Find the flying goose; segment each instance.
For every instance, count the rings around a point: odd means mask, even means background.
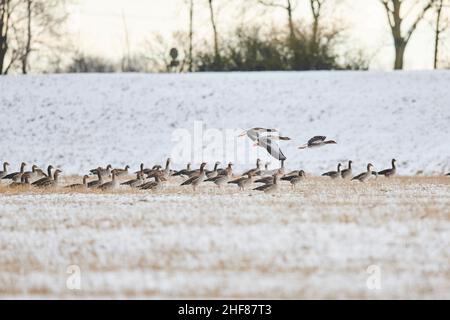
[[[19,177],[19,180],[15,182],[21,181],[20,180],[20,178],[24,171],[26,164],[25,162],[22,162],[20,168],[20,170],[21,171],[8,174],[1,178],[4,179],[10,179],[14,181],[16,177]]]
[[[99,167],[96,169],[91,169],[90,172],[91,174],[98,175],[100,172],[100,175],[104,178],[109,177],[111,176],[112,166],[111,164],[108,164],[106,168]]]
[[[131,187],[132,188],[136,188],[140,186],[145,183],[144,173],[139,171],[138,170],[136,179],[129,180],[125,182],[121,183],[121,185],[127,185]]]
[[[37,186],[48,181],[52,180],[52,170],[55,168],[51,165],[49,165],[47,169],[47,176],[44,177],[38,180],[33,182],[32,184],[33,186]]]
[[[7,175],[8,173],[8,168],[9,164],[8,162],[4,162],[3,165],[3,171],[0,171],[0,179],[1,179]]]
[[[259,146],[265,148],[269,154],[273,157],[278,160],[286,160],[286,158],[282,152],[278,145],[274,140],[290,140],[290,137],[281,136],[277,133],[279,132],[275,129],[257,128],[253,128],[243,132],[243,133],[238,136],[241,137],[247,135],[251,140],[255,142],[254,146]]]
[[[229,163],[227,168],[226,169],[225,174],[219,175],[205,180],[205,182],[209,181],[214,183],[215,184],[220,188],[221,188],[221,186],[226,184],[232,177],[232,163]]]
[[[337,171],[330,171],[322,174],[322,176],[328,176],[333,179],[341,178],[341,163],[339,163],[337,167]]]
[[[88,181],[89,177],[88,175],[84,175],[83,178],[83,183],[81,184],[74,184],[66,186],[65,188],[70,189],[77,189],[81,190],[84,189],[88,189],[88,184],[87,179]]]
[[[341,171],[341,176],[343,179],[347,179],[352,177],[352,163],[354,163],[350,160],[348,163],[348,168]]]
[[[213,178],[218,176],[219,175],[218,168],[219,164],[220,166],[220,162],[217,161],[214,166],[214,167],[213,171],[206,171],[206,174],[207,178]]]
[[[62,171],[58,169],[54,171],[53,178],[54,179],[47,180],[37,185],[37,187],[42,188],[53,188],[58,187],[59,183],[59,174],[63,172]]]
[[[114,172],[116,175],[116,177],[128,175],[128,171],[130,168],[129,164],[128,166],[127,164],[124,169],[118,168],[112,170],[111,172]]]
[[[297,175],[293,175],[282,177],[281,180],[288,181],[290,182],[293,189],[295,188],[295,185],[299,183],[305,179],[306,177],[304,170],[299,170]]]
[[[98,188],[104,191],[109,190],[114,190],[118,188],[119,184],[117,178],[116,180],[116,175],[113,171],[112,174],[112,180],[103,184],[101,184]]]
[[[207,163],[203,162],[200,167],[200,170],[198,174],[194,176],[193,176],[181,184],[181,186],[190,185],[192,185],[194,191],[195,191],[197,186],[203,182],[206,178],[205,170],[204,169]]]
[[[384,175],[386,177],[390,177],[395,175],[396,173],[396,164],[395,166],[396,159],[392,159],[391,163],[392,165],[392,167],[388,169],[383,170],[378,172],[378,175]]]
[[[104,183],[102,175],[100,173],[100,169],[99,171],[98,169],[97,174],[98,179],[90,182],[88,184],[88,188],[93,188],[93,189],[97,188]]]
[[[307,143],[297,148],[300,149],[315,148],[324,146],[330,144],[337,144],[337,142],[333,140],[326,140],[326,136],[314,136],[314,137],[310,139]]]
[[[371,168],[373,168],[373,166],[370,162],[367,166],[367,171],[360,174],[352,178],[351,180],[359,180],[360,182],[364,182],[368,180],[371,177],[373,173],[372,174]]]
[[[245,188],[250,186],[253,182],[254,177],[254,173],[252,172],[248,172],[247,175],[235,180],[229,181],[228,184],[234,184],[238,185],[240,190],[244,192]]]
[[[254,190],[258,191],[262,191],[265,193],[274,193],[277,191],[278,191],[279,186],[278,181],[280,177],[278,174],[274,174],[272,178],[273,179],[272,183],[266,184],[253,189]]]

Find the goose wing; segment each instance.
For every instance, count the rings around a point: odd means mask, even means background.
[[[323,142],[324,140],[325,142],[326,136],[315,136],[308,141],[308,145],[312,145]]]
[[[282,161],[280,160],[285,160],[287,159],[282,152],[278,144],[271,139],[265,137],[261,137],[258,141],[258,145],[266,149],[269,154],[276,159]]]

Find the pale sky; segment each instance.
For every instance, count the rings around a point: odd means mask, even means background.
[[[120,57],[125,51],[125,25],[128,31],[131,52],[143,50],[145,41],[152,38],[152,34],[158,33],[169,39],[171,34],[176,31],[188,31],[188,10],[184,0],[76,0],[71,9],[71,17],[69,21],[69,31],[74,38],[78,49],[86,53],[102,54],[114,58]],[[328,0],[327,16],[323,20],[343,21],[348,30],[349,44],[354,49],[362,48],[372,57],[370,69],[379,70],[392,69],[393,55],[392,41],[388,27],[384,10],[378,0]],[[215,0],[216,4],[219,33],[224,34],[230,32],[237,23],[257,21],[262,24],[273,24],[283,27],[286,22],[284,10],[278,8],[263,12],[264,8],[258,5],[253,6],[254,0]],[[405,64],[405,69],[428,69],[432,68],[433,52],[433,33],[429,19],[424,21],[413,36],[407,50]],[[209,14],[207,10],[207,0],[194,0],[197,5],[195,9],[196,16],[194,30],[197,41],[210,38]],[[307,21],[311,19],[309,6],[307,0],[298,0],[299,4],[295,12],[295,19]],[[448,53],[450,49],[448,37],[443,40],[442,57],[450,61]],[[247,8],[246,14],[240,15],[240,9],[244,4]]]

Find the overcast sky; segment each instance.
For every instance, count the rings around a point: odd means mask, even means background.
[[[128,31],[131,52],[141,50],[146,40],[151,38],[152,34],[159,33],[168,39],[174,31],[186,31],[188,26],[188,10],[184,0],[77,0],[71,8],[70,31],[76,41],[78,49],[84,52],[106,55],[115,58],[119,57],[125,52],[125,25]],[[338,21],[347,27],[349,40],[347,50],[364,49],[371,58],[371,69],[380,70],[391,69],[394,55],[385,13],[378,0],[328,0],[327,14],[323,21]],[[223,34],[229,32],[237,23],[255,21],[259,23],[272,23],[281,27],[285,25],[285,13],[281,8],[263,12],[264,8],[258,5],[252,6],[253,0],[215,0],[218,12],[217,16],[219,32]],[[407,50],[405,65],[406,69],[428,69],[432,68],[433,52],[433,34],[431,24],[425,20],[414,35]],[[207,0],[194,0],[197,4],[196,11],[195,30],[197,39],[210,38],[210,29],[207,7]],[[299,4],[295,12],[295,19],[307,21],[311,19],[307,0],[298,0]],[[444,42],[444,51],[449,52],[448,37]],[[244,4],[247,10],[243,17],[240,11]],[[448,61],[449,55],[442,54]]]

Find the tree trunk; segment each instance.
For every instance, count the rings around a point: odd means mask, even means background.
[[[28,65],[29,55],[31,51],[32,32],[31,29],[32,9],[32,0],[27,0],[27,34],[25,50],[22,59],[22,72],[23,74],[27,74],[28,70]]]
[[[209,5],[211,22],[213,30],[214,40],[214,45],[215,63],[217,63],[218,62],[220,58],[219,54],[218,41],[218,37],[217,30],[214,13],[213,6],[213,0],[209,0]]]
[[[438,69],[439,50],[440,32],[441,32],[440,28],[440,24],[441,16],[443,5],[443,0],[440,0],[437,9],[436,23],[435,30],[435,39],[434,58],[434,69]]]
[[[290,0],[287,0],[287,5],[286,9],[288,14],[288,20],[290,36],[290,39],[293,40],[295,39],[295,29],[293,21],[292,7],[291,2]]]
[[[400,43],[396,43],[395,48],[395,58],[394,69],[397,70],[402,70],[404,66],[404,57],[406,46],[407,43],[406,43],[402,41]]]
[[[189,64],[188,71],[191,72],[192,72],[193,68],[193,14],[194,4],[193,0],[190,0],[189,20]]]
[[[6,56],[8,49],[8,39],[9,17],[9,0],[0,0],[0,75],[5,73],[5,62]]]

